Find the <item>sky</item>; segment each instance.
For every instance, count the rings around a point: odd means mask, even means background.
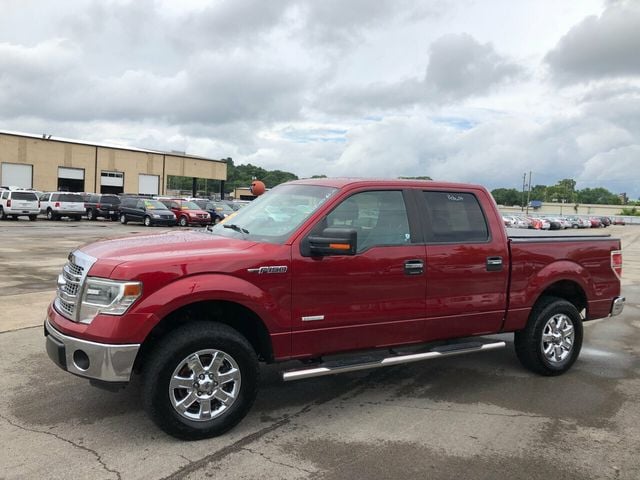
[[[489,187],[522,188],[523,173],[532,171],[532,184],[551,185],[564,178],[575,178],[578,189],[601,187],[639,199],[640,187],[640,1],[628,0],[189,0],[0,0],[0,129],[191,154],[290,171],[303,178],[314,175],[369,177],[429,176],[437,180],[479,183]]]

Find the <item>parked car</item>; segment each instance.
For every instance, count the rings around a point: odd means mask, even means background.
[[[599,228],[603,227],[602,221],[597,217],[590,217],[589,220],[591,224],[591,228]]]
[[[178,225],[184,227],[191,225],[207,225],[211,224],[211,218],[210,214],[202,209],[195,202],[179,199],[161,199],[160,201],[176,215]]]
[[[94,220],[101,217],[116,220],[119,218],[119,211],[121,200],[117,195],[109,194],[89,194],[85,201],[85,205],[86,215],[88,220]]]
[[[531,228],[538,230],[548,230],[552,227],[551,226],[548,220],[543,218],[535,217],[530,217],[531,224]]]
[[[219,221],[223,220],[234,213],[234,210],[225,202],[199,199],[194,201],[201,209],[209,213],[211,219],[211,223],[217,224]]]
[[[626,223],[624,219],[619,217],[615,217],[613,220],[613,224],[616,225],[625,225]]]
[[[600,218],[603,227],[607,227],[611,225],[612,223],[610,218],[605,216]]]
[[[176,217],[174,213],[165,206],[162,202],[150,198],[130,197],[124,197],[121,201],[119,212],[121,224],[126,224],[129,222],[140,222],[149,227],[157,225],[172,226],[176,226]]]
[[[40,198],[40,212],[46,215],[48,220],[58,220],[63,217],[67,217],[74,220],[79,221],[85,213],[85,208],[83,199],[81,195],[77,193],[61,192],[45,192]]]
[[[40,211],[38,205],[38,197],[34,192],[21,190],[13,190],[5,189],[0,192],[0,219],[5,220],[8,218],[16,219],[21,216],[27,216],[31,221],[35,221]]]
[[[562,223],[558,218],[554,217],[548,217],[544,219],[548,222],[549,222],[550,228],[548,229],[553,230],[560,230],[564,228]]]

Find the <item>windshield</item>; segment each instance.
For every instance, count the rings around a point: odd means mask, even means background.
[[[144,200],[143,202],[146,209],[151,210],[151,209],[166,210],[167,208],[164,204],[156,200]]]
[[[190,201],[186,201],[181,203],[181,209],[186,210],[200,210],[201,208],[194,202]]]
[[[245,208],[228,217],[226,221],[217,225],[211,229],[212,233],[224,236],[275,243],[282,243],[315,211],[329,198],[334,194],[337,189],[330,187],[303,185],[280,185],[253,201]]]

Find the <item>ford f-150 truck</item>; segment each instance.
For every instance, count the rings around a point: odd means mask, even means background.
[[[292,182],[276,187],[218,225],[206,229],[137,236],[88,244],[72,252],[58,279],[58,294],[48,309],[45,325],[46,348],[50,357],[58,366],[99,386],[117,388],[129,382],[133,374],[142,374],[143,402],[150,417],[167,433],[183,439],[209,438],[229,430],[245,416],[256,397],[260,364],[300,359],[300,367],[283,372],[284,381],[404,363],[503,347],[505,342],[480,338],[489,334],[515,332],[515,354],[526,368],[543,375],[558,375],[568,370],[579,355],[583,336],[582,322],[619,314],[625,303],[620,291],[622,260],[620,241],[607,236],[509,237],[492,197],[483,187],[463,184],[402,180],[315,179]]]

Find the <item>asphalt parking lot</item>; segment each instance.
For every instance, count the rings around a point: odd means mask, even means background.
[[[0,478],[180,479],[185,478],[263,479],[268,478],[376,479],[419,478],[531,479],[640,478],[640,268],[640,226],[610,227],[604,232],[623,238],[624,256],[623,293],[628,299],[623,315],[586,324],[582,355],[571,371],[561,377],[543,378],[523,369],[516,358],[509,334],[506,349],[382,369],[313,379],[283,384],[278,374],[282,366],[264,367],[258,400],[246,420],[223,437],[196,442],[180,442],[157,430],[141,409],[139,382],[116,394],[92,388],[87,381],[60,371],[45,354],[42,327],[46,306],[53,296],[56,277],[70,250],[81,244],[102,238],[150,232],[148,228],[111,222],[20,221],[0,222],[0,304],[3,315],[0,319]]]

